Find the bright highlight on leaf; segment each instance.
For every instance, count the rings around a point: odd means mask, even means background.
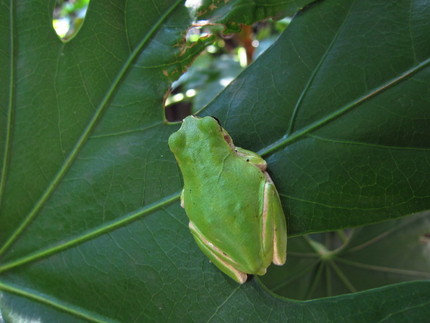
[[[185,2],[185,6],[187,7],[195,10],[199,8],[202,4],[203,0],[186,0]]]
[[[62,38],[64,38],[67,34],[70,28],[70,24],[68,19],[54,19],[53,22],[53,27],[58,35],[59,36]]]
[[[84,21],[87,10],[90,0],[56,0],[56,5],[54,9],[53,16],[53,27],[56,32],[58,36],[64,40],[70,39],[77,34]]]
[[[238,50],[238,54],[239,62],[241,66],[243,68],[247,66],[247,57],[245,48],[241,47],[239,47]]]

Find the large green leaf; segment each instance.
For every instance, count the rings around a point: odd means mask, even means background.
[[[287,214],[290,234],[332,230],[385,220],[429,209],[430,205],[430,84],[430,5],[406,1],[389,2],[384,1],[323,1],[298,15],[274,45],[242,74],[205,110],[204,114],[217,116],[238,145],[259,152],[268,159],[269,169],[278,188]]]
[[[181,180],[173,157],[167,147],[167,138],[177,127],[164,123],[162,105],[171,81],[177,78],[204,45],[189,47],[181,41],[190,23],[189,13],[180,1],[92,0],[84,25],[69,43],[61,43],[50,24],[53,1],[12,1],[0,0],[1,207],[0,212],[0,319],[7,321],[29,320],[56,321],[218,321],[341,320],[352,321],[422,319],[429,315],[430,282],[411,282],[330,298],[304,302],[290,301],[272,296],[256,279],[241,287],[218,271],[199,251],[187,229],[187,220],[178,202]],[[203,112],[219,116],[239,146],[263,151],[282,195],[291,234],[298,234],[364,224],[404,215],[429,208],[429,114],[425,108],[429,103],[430,7],[427,3],[372,1],[326,0],[304,10],[270,50],[264,54]]]

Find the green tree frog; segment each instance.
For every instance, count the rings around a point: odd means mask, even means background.
[[[200,249],[219,269],[239,283],[245,283],[248,274],[264,275],[271,262],[278,265],[284,264],[286,260],[287,231],[285,218],[277,191],[266,170],[267,165],[264,159],[256,153],[235,146],[230,136],[213,117],[203,117],[189,116],[184,119],[180,129],[169,137],[169,145],[178,163],[184,179],[184,186],[181,196],[181,204],[190,220],[189,227]]]

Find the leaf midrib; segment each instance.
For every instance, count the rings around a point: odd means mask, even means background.
[[[5,243],[0,250],[0,255],[2,255],[16,240],[24,230],[37,215],[43,206],[52,194],[74,162],[76,158],[103,114],[115,92],[117,88],[121,83],[124,77],[127,73],[133,62],[138,56],[143,49],[162,24],[183,0],[177,0],[159,19],[140,42],[129,56],[118,73],[108,90],[97,107],[93,116],[87,125],[66,159],[49,185],[32,209],[21,224],[9,238]]]
[[[78,308],[77,306],[65,303],[53,298],[40,293],[41,292],[36,292],[4,282],[0,281],[0,290],[6,291],[26,298],[49,306],[80,318],[88,320],[92,322],[117,322],[117,321],[103,317],[99,314],[93,313],[87,310],[82,308]]]
[[[77,236],[71,238],[61,243],[35,252],[4,264],[0,266],[0,273],[1,273],[24,264],[43,258],[85,242],[95,238],[107,232],[115,230],[142,217],[150,214],[180,199],[181,192],[177,192],[153,203],[145,206],[122,217],[103,224]]]
[[[14,34],[15,29],[13,16],[14,8],[14,1],[10,1],[10,32],[9,36],[10,46],[10,53],[9,51],[10,62],[9,69],[10,67],[9,84],[9,97],[7,111],[6,133],[3,153],[3,157],[1,170],[0,183],[0,208],[2,203],[4,193],[4,189],[6,184],[7,174],[9,163],[9,157],[11,145],[12,132],[13,112],[13,101],[15,89],[14,85],[15,81],[15,66],[14,53],[15,49]]]
[[[16,260],[0,267],[0,272],[5,271],[20,265],[52,254],[91,239],[103,233],[119,227],[155,210],[178,199],[181,193],[176,193],[149,206],[131,213],[119,219],[94,229],[83,235],[74,238],[66,242],[51,248],[46,249]],[[378,94],[405,79],[430,64],[430,58],[405,72],[398,77],[390,80],[380,87],[373,90],[361,97],[344,106],[320,121],[316,122],[305,128],[293,134],[289,137],[281,139],[270,146],[261,154],[263,155],[278,149],[298,139],[316,129],[321,127],[367,100],[374,97]]]
[[[351,6],[350,6],[347,13],[344,17],[342,22],[340,25],[331,41],[328,45],[324,53],[321,57],[317,65],[316,65],[303,89],[301,92],[299,97],[294,107],[291,117],[287,132],[286,131],[286,136],[290,136],[293,133],[296,120],[302,103],[304,99],[315,79],[322,66],[332,49],[340,33],[344,26],[345,22],[350,14]]]
[[[402,275],[410,276],[414,277],[418,279],[417,276],[421,279],[430,279],[430,273],[422,271],[404,269],[400,268],[396,268],[378,265],[374,265],[367,263],[363,263],[356,261],[349,260],[341,257],[337,257],[336,261],[356,268],[365,269],[371,271],[387,273]]]
[[[270,145],[260,150],[258,154],[265,156],[273,153],[286,146],[291,144],[320,128],[326,125],[367,101],[375,97],[379,94],[391,88],[401,82],[407,79],[429,65],[430,65],[430,58],[427,59],[409,69],[398,76],[391,79],[380,86],[371,90],[365,94],[348,103],[324,117],[299,130],[294,132],[290,135],[284,136]]]

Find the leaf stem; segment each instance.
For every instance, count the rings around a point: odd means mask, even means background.
[[[331,267],[332,267],[334,271],[338,276],[339,278],[347,288],[350,292],[357,292],[357,290],[352,284],[345,274],[342,271],[336,264],[334,261],[330,261],[329,263]]]
[[[313,298],[312,297],[312,296],[315,292],[316,291],[318,286],[318,282],[320,282],[321,278],[321,277],[323,274],[324,270],[326,270],[326,262],[322,261],[317,266],[316,272],[314,274],[312,280],[312,282],[309,287],[306,293],[305,299]]]

